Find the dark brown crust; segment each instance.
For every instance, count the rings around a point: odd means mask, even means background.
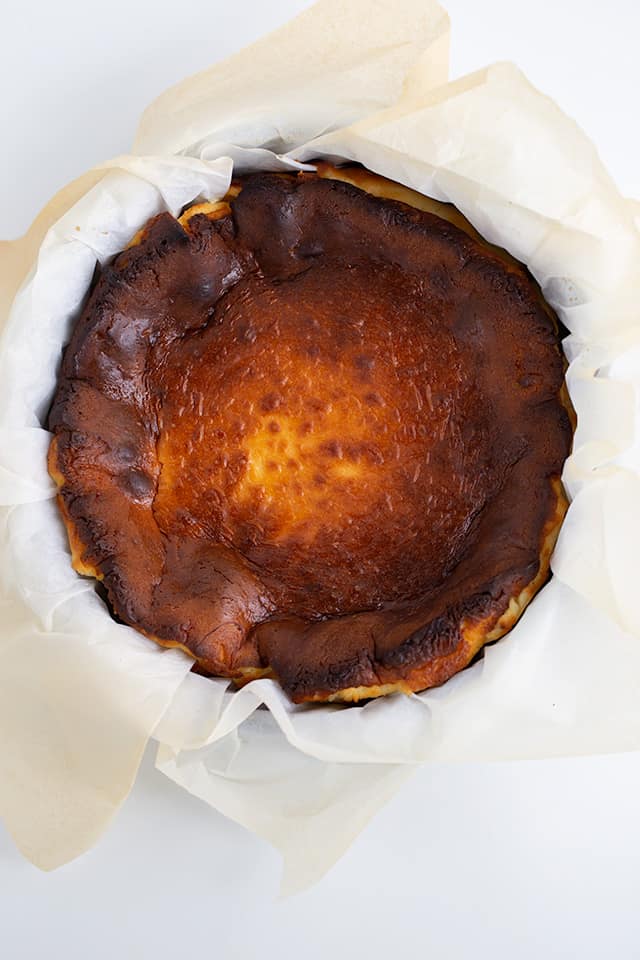
[[[152,220],[133,245],[104,270],[68,344],[49,423],[55,437],[49,461],[72,544],[75,569],[101,577],[117,615],[155,640],[187,649],[206,672],[239,679],[274,674],[295,701],[358,697],[434,686],[464,667],[483,644],[508,630],[547,573],[549,553],[565,507],[558,480],[571,444],[571,421],[561,398],[564,374],[554,317],[526,270],[439,217],[341,182],[310,176],[257,175],[243,180],[239,194],[208,212],[193,212],[182,224],[165,214]],[[295,438],[302,435],[307,399],[281,385],[291,375],[311,384],[321,442],[293,454],[301,479],[273,485],[263,425]],[[394,375],[398,381],[397,417],[419,437],[426,423],[439,438],[399,439],[386,412]],[[430,463],[428,477],[411,468],[412,484],[390,463],[392,448]],[[435,401],[426,415],[423,398],[410,408],[410,391],[421,392],[425,369]],[[319,358],[311,329],[332,332]],[[362,419],[349,412],[369,396],[373,412]],[[347,387],[319,400],[320,384],[338,385],[341,377]],[[262,352],[259,345],[272,329],[279,330],[269,352]],[[259,379],[270,372],[280,385],[270,392]],[[245,413],[234,420],[228,411],[239,397]],[[225,440],[212,450],[213,427]],[[423,518],[418,505],[428,499],[431,513]],[[310,319],[293,317],[301,302]],[[346,301],[350,316],[336,319]]]

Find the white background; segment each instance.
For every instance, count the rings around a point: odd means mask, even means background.
[[[154,770],[148,756],[131,798],[97,849],[53,874],[43,874],[21,859],[0,824],[0,956],[9,960],[98,960],[190,957],[316,959],[331,953],[378,959],[402,952],[438,960],[554,960],[558,958],[640,958],[639,876],[640,872],[640,754],[582,760],[424,768],[380,814],[326,878],[314,890],[287,901],[278,901],[279,860],[267,845],[190,797]],[[308,5],[298,0],[222,2],[218,0],[111,0],[103,5],[92,0],[6,1],[2,6],[0,232],[5,238],[20,235],[52,193],[86,168],[129,148],[140,111],[164,87],[238,49]],[[638,129],[640,2],[633,0],[443,0],[452,18],[452,76],[458,76],[498,59],[512,59],[587,130],[624,193],[640,198],[640,136]]]

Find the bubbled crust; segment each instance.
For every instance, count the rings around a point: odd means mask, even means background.
[[[459,226],[413,205],[410,193],[365,171],[320,167],[319,176],[256,175],[239,182],[225,202],[191,209],[178,222],[166,213],[154,219],[100,277],[66,350],[49,424],[55,435],[49,458],[78,571],[102,578],[115,612],[126,622],[164,644],[184,647],[207,673],[240,679],[272,674],[295,700],[349,699],[425,688],[441,682],[466,665],[482,645],[506,632],[546,577],[551,549],[566,506],[558,479],[572,435],[555,320],[524,268],[480,241],[455,211]]]

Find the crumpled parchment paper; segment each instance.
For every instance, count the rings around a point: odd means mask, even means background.
[[[621,197],[584,133],[512,65],[500,64],[447,84],[448,19],[437,2],[322,1],[271,36],[163,94],[143,115],[133,153],[91,171],[52,200],[23,240],[0,245],[0,309],[4,308],[0,345],[0,813],[22,851],[44,869],[54,868],[92,846],[130,790],[149,736],[158,741],[157,766],[168,776],[225,814],[271,841],[285,856],[284,890],[306,887],[322,875],[419,762],[567,756],[640,749],[640,611],[636,596],[640,531],[640,241],[638,205]],[[121,250],[150,215],[225,194],[233,170],[296,169],[320,157],[352,160],[428,195],[455,203],[481,233],[526,263],[570,332],[564,344],[570,364],[566,380],[579,418],[574,448],[563,477],[572,501],[553,559],[554,576],[509,635],[485,651],[483,659],[436,690],[410,697],[392,696],[357,708],[293,706],[273,681],[259,680],[236,692],[225,682],[192,675],[188,656],[159,648],[131,629],[113,622],[90,582],[75,575],[44,462],[50,434],[43,428],[61,352],[96,267]]]

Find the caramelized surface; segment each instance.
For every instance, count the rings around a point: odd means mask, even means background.
[[[56,436],[50,457],[78,568],[103,578],[115,610],[123,619],[162,642],[184,646],[212,673],[239,677],[274,672],[294,699],[324,699],[352,687],[373,693],[430,686],[464,666],[486,639],[508,628],[544,577],[564,503],[557,481],[572,435],[560,394],[564,374],[553,318],[525,270],[433,214],[373,196],[351,185],[307,176],[262,175],[248,178],[235,198],[183,218],[184,227],[168,215],[159,216],[101,277],[67,350],[50,422]],[[509,601],[522,598],[508,618]]]
[[[476,389],[464,376],[462,359],[451,334],[442,323],[440,308],[418,280],[408,281],[395,267],[343,266],[339,261],[322,263],[279,283],[253,278],[236,284],[203,330],[173,344],[157,378],[161,410],[158,452],[161,468],[154,511],[162,530],[179,535],[185,531],[231,544],[259,571],[281,611],[311,617],[362,610],[388,600],[414,596],[442,578],[464,542],[469,519],[496,490],[494,472],[484,468],[490,454],[489,430],[471,411],[481,403]],[[175,389],[175,370],[181,370],[180,390]]]

